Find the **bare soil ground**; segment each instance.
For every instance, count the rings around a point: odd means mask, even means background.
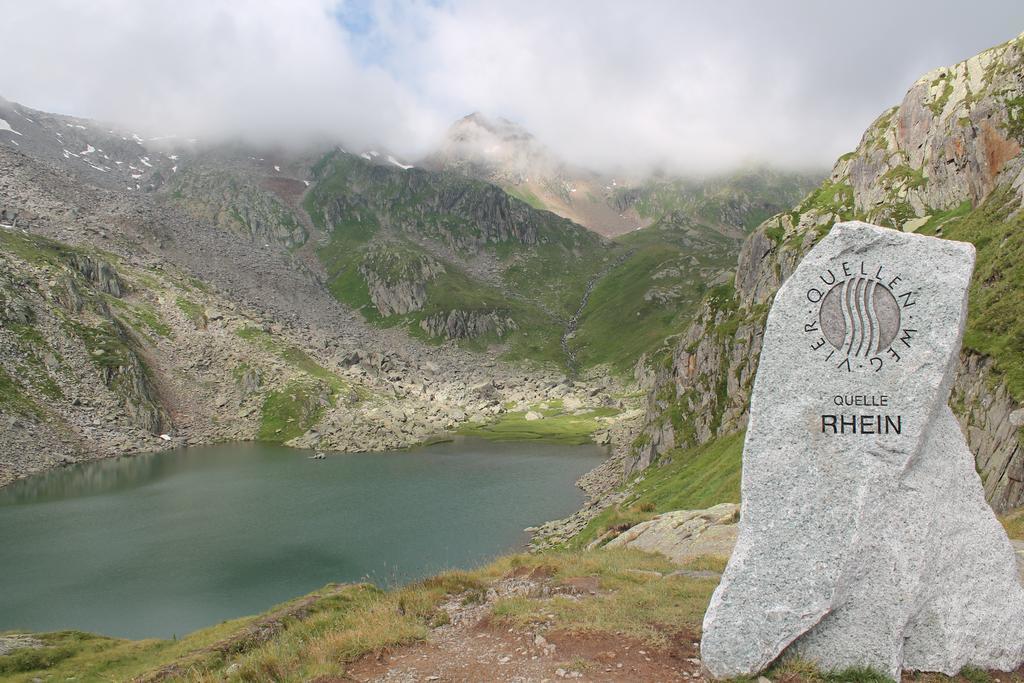
[[[412,683],[422,681],[457,682],[502,681],[512,682],[569,680],[608,681],[675,681],[700,678],[697,636],[689,633],[674,636],[669,648],[655,649],[635,639],[610,633],[579,633],[557,629],[544,632],[504,627],[491,621],[489,608],[470,607],[465,608],[450,604],[451,624],[435,629],[426,641],[367,656],[350,666],[344,680],[364,682]]]

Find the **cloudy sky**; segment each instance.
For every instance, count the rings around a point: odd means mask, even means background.
[[[846,4],[821,0],[763,0],[571,2],[401,2],[365,0],[0,0],[5,29],[0,74],[0,95],[40,109],[122,122],[152,133],[196,135],[208,139],[234,135],[267,142],[294,142],[325,135],[352,145],[379,144],[412,159],[427,150],[455,118],[475,110],[519,121],[568,160],[598,168],[662,165],[680,170],[709,171],[763,161],[786,167],[830,166],[836,156],[854,147],[864,129],[883,109],[898,102],[914,79],[936,67],[959,61],[1024,31],[1024,2],[983,0],[966,5],[962,0],[860,0]]]

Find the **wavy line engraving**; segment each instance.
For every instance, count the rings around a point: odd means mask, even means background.
[[[842,282],[840,293],[841,310],[843,322],[842,341],[838,348],[842,350],[850,331],[852,328],[852,316],[850,315],[849,300],[849,280]]]
[[[866,283],[862,280],[859,277],[853,287],[853,305],[857,312],[857,325],[853,331],[853,338],[850,342],[850,349],[853,353],[850,355],[860,355],[860,350],[864,345],[864,319],[865,315],[864,306],[864,292]],[[857,350],[853,351],[853,342],[857,342]]]
[[[871,278],[860,276],[855,276],[834,285],[822,300],[819,311],[819,318],[824,335],[834,348],[850,357],[869,358],[884,351],[895,338],[900,326],[900,309],[895,296],[885,285]]]
[[[876,352],[877,343],[875,338],[878,325],[877,313],[874,307],[874,294],[877,284],[873,281],[869,281],[866,286],[865,304],[865,308],[867,312],[867,319],[868,327],[866,356],[869,356]]]

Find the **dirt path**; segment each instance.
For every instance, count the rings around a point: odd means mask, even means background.
[[[699,679],[699,665],[694,654],[696,647],[688,643],[690,651],[656,651],[635,642],[606,634],[574,634],[553,632],[545,636],[539,636],[493,627],[485,620],[478,624],[433,637],[426,643],[400,649],[379,659],[364,659],[350,669],[347,676],[350,681],[409,683],[424,681],[455,682],[503,681],[514,682],[571,680],[591,681],[654,682]]]
[[[342,681],[393,683],[446,682],[534,682],[567,680],[633,682],[642,681],[651,683],[701,679],[697,637],[689,633],[672,636],[668,647],[657,649],[631,638],[600,632],[574,633],[559,629],[551,623],[534,625],[528,630],[501,626],[490,619],[494,602],[500,598],[519,595],[532,597],[562,595],[581,600],[591,599],[597,590],[596,578],[592,585],[585,579],[552,586],[544,577],[512,575],[494,584],[484,604],[463,605],[468,596],[455,596],[443,606],[451,622],[433,630],[426,641],[361,659],[349,667]]]
[[[353,666],[348,673],[349,680],[406,683],[425,681],[510,681],[554,681],[558,680],[615,681],[675,681],[699,678],[699,664],[692,662],[685,651],[655,651],[637,643],[606,634],[573,634],[553,632],[541,637],[543,645],[536,644],[538,636],[495,628],[486,621],[448,634],[435,636],[424,644],[400,649],[379,659],[365,659]]]

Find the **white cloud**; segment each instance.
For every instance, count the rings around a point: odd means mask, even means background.
[[[361,65],[354,57],[350,39],[331,15],[335,3],[317,0],[275,0],[247,3],[224,0],[198,0],[139,2],[127,0],[52,0],[28,3],[12,2],[2,10],[6,28],[5,59],[0,70],[0,94],[31,106],[145,127],[149,135],[176,134],[204,137],[233,135],[288,143],[323,134],[359,141],[385,134],[398,147],[411,147],[437,128],[430,111],[409,95],[410,90],[377,67]]]
[[[434,10],[428,39],[416,47],[420,60],[403,54],[398,62],[425,64],[418,76],[433,101],[445,103],[452,111],[479,108],[520,121],[567,156],[597,166],[631,162],[654,163],[699,170],[764,160],[788,166],[823,165],[852,148],[873,118],[898,101],[915,78],[934,67],[965,58],[1024,29],[1024,7],[1013,3],[988,3],[985,12],[964,13],[958,2],[861,2],[854,5],[807,1],[771,2],[752,1],[570,4],[526,1]]]
[[[934,67],[961,59],[1024,30],[1024,7],[1013,1],[987,3],[984,11],[967,12],[954,0],[896,3],[874,0],[853,5],[812,1],[556,3],[534,1],[436,4],[315,0],[236,2],[228,0],[125,0],[8,2],[4,2],[6,58],[0,67],[0,94],[35,107],[134,124],[149,132],[293,142],[326,135],[353,144],[379,145],[410,159],[427,150],[452,119],[475,109],[517,120],[571,161],[600,167],[659,164],[702,172],[760,160],[788,166],[825,165],[851,147],[872,118],[899,99],[915,77]]]

